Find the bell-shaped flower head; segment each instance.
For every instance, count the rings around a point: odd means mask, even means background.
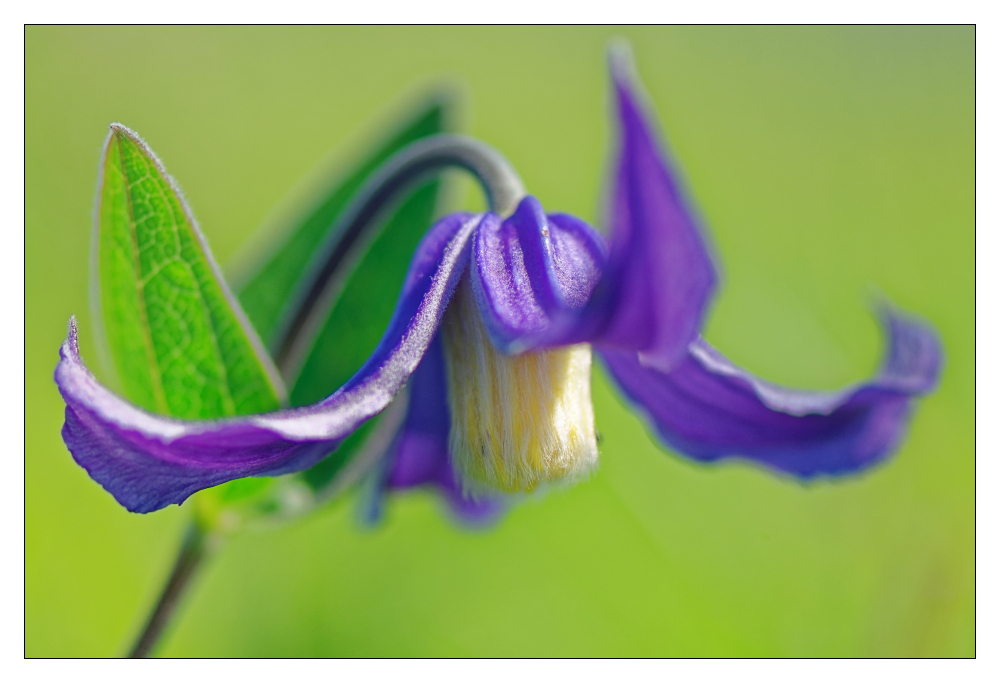
[[[325,400],[306,408],[210,421],[183,421],[154,415],[124,401],[99,384],[80,362],[73,322],[55,377],[67,404],[64,438],[75,459],[128,509],[143,513],[182,501],[197,490],[239,477],[279,475],[312,467],[361,424],[383,410],[409,381],[407,413],[379,472],[381,491],[431,485],[442,491],[459,515],[476,522],[497,514],[501,496],[581,478],[597,466],[598,450],[590,392],[591,349],[596,349],[616,382],[669,446],[700,462],[738,456],[800,478],[857,472],[887,456],[901,442],[914,398],[933,389],[941,366],[941,351],[936,335],[929,326],[886,306],[883,315],[889,346],[881,369],[871,381],[836,392],[808,392],[777,387],[733,365],[698,335],[717,279],[711,252],[667,159],[626,58],[618,53],[612,63],[619,142],[609,190],[608,238],[573,216],[548,213],[516,183],[495,213],[450,215],[433,226],[416,251],[390,325],[373,355],[347,384]]]

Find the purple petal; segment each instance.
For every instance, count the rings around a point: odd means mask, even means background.
[[[479,219],[462,213],[443,219],[431,229],[417,250],[390,325],[374,353],[356,375],[334,394],[311,407],[221,420],[193,422],[163,417],[143,411],[103,387],[88,371],[79,357],[76,325],[73,319],[54,377],[67,404],[63,438],[76,461],[126,508],[134,512],[149,512],[183,501],[196,491],[237,478],[249,476],[275,476],[308,468],[324,457],[363,422],[383,410],[420,362],[435,334],[445,308],[468,262],[470,237]]]
[[[600,235],[580,220],[568,215],[547,216],[536,198],[529,196],[523,199],[513,215],[502,221],[495,214],[487,214],[477,231],[473,245],[472,282],[478,306],[494,344],[504,352],[515,353],[539,346],[565,343],[567,323],[574,323],[580,311],[589,299],[606,258],[606,248]]]
[[[600,350],[609,369],[627,396],[644,409],[665,441],[679,451],[699,461],[712,461],[729,456],[744,457],[802,478],[849,473],[870,466],[891,453],[899,444],[909,417],[912,397],[931,391],[936,382],[943,359],[936,333],[924,324],[888,310],[883,315],[890,343],[880,373],[871,381],[838,392],[811,392],[784,388],[763,381],[735,366],[701,338],[692,343],[688,356],[670,373],[643,366],[635,353]]]
[[[438,333],[408,383],[409,397],[407,417],[389,454],[390,463],[383,485],[384,490],[398,490],[432,484],[448,501],[452,510],[461,521],[477,525],[493,521],[505,508],[501,500],[496,498],[474,499],[464,496],[448,454],[448,441],[450,426],[443,348]]]
[[[709,299],[715,289],[716,275],[710,254],[653,130],[640,105],[626,65],[619,60],[612,64],[620,129],[620,146],[610,194],[610,258],[592,300],[580,317],[577,330],[566,341],[585,340],[621,351],[639,351],[646,364],[668,369],[684,358],[688,344],[697,337]]]
[[[450,468],[448,460],[448,439],[450,424],[443,352],[440,334],[437,334],[420,363],[408,382],[409,398],[406,417],[393,449],[393,462],[385,482],[388,489],[403,489],[434,482],[443,477]]]

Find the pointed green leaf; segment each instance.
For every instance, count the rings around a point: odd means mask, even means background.
[[[284,401],[284,388],[271,360],[223,279],[181,191],[152,151],[131,129],[112,123],[101,166],[93,267],[95,313],[103,328],[104,346],[126,398],[151,411],[186,419],[206,419],[271,411]]]

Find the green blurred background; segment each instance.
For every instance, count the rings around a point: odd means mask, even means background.
[[[109,122],[120,121],[142,133],[182,185],[219,260],[225,265],[311,172],[363,149],[406,99],[443,80],[465,87],[465,130],[504,151],[546,208],[597,221],[610,132],[605,46],[615,34],[631,40],[642,79],[718,250],[724,278],[706,336],[735,361],[769,379],[800,387],[832,388],[864,378],[877,365],[881,338],[867,305],[878,293],[935,323],[943,338],[948,360],[939,390],[919,404],[906,444],[887,464],[859,477],[804,486],[737,461],[702,467],[658,448],[598,370],[593,396],[602,450],[600,470],[589,482],[521,504],[487,532],[455,527],[431,493],[415,492],[393,498],[380,528],[361,530],[350,498],[290,525],[241,533],[206,569],[160,652],[171,656],[675,655],[974,656],[974,31],[971,27],[783,28],[26,28],[25,648],[27,656],[109,656],[122,654],[167,571],[188,512],[175,507],[146,516],[129,514],[73,463],[59,436],[63,405],[51,378],[69,315],[80,318],[85,356],[96,367],[87,294],[91,216],[99,150]]]

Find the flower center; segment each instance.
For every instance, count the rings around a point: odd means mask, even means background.
[[[466,492],[474,493],[500,490],[506,492],[531,491],[545,483],[584,475],[596,465],[598,454],[590,389],[591,346],[582,344],[511,356],[500,353],[492,344],[478,311],[468,275],[464,276],[446,312],[442,326],[447,370],[449,407],[451,414],[450,451]]]

